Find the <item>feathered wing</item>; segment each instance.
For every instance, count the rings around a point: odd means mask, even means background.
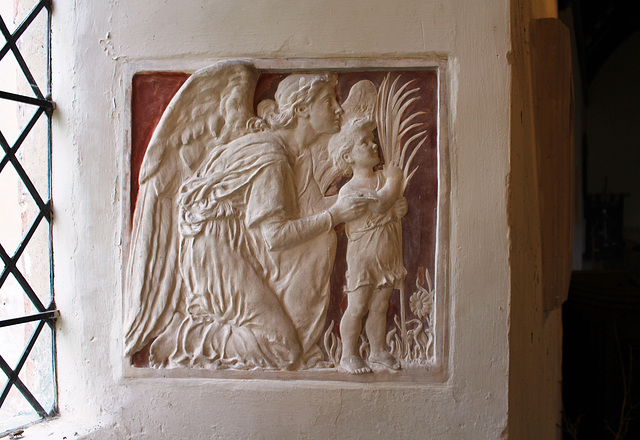
[[[344,111],[343,119],[345,122],[352,119],[359,118],[373,120],[377,97],[378,92],[374,84],[368,80],[362,80],[351,87],[348,97],[342,106]]]
[[[184,295],[179,266],[179,244],[177,195],[183,182],[194,173],[211,150],[249,132],[254,119],[253,100],[258,73],[250,63],[243,61],[224,61],[198,71],[189,78],[170,102],[152,136],[140,170],[139,191],[132,226],[132,234],[127,271],[125,277],[126,316],[125,321],[125,353],[130,356],[141,350],[152,341],[170,324]]]

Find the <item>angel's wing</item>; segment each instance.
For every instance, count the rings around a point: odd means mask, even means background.
[[[183,294],[182,281],[179,270],[179,234],[177,226],[178,213],[177,194],[182,183],[193,174],[211,149],[224,144],[247,133],[251,121],[254,117],[253,100],[258,73],[250,63],[243,61],[224,61],[198,71],[187,80],[168,105],[149,143],[140,171],[140,187],[134,215],[130,250],[125,282],[127,311],[125,322],[125,353],[131,356],[142,349],[161,333],[171,322]]]
[[[248,132],[247,124],[255,115],[253,109],[253,100],[258,74],[252,64],[244,61],[236,60],[220,62],[196,72],[186,81],[171,101],[164,113],[151,139],[140,172],[140,183],[156,173],[159,166],[164,162],[168,151],[175,150],[180,152],[186,165],[194,170],[202,159],[198,154],[204,155],[210,147],[224,144]],[[194,149],[203,151],[190,151]]]
[[[342,117],[343,125],[347,122],[355,118],[360,118],[374,120],[374,112],[378,93],[375,85],[370,80],[362,80],[351,87],[348,97],[342,105],[344,112]],[[336,169],[328,153],[328,146],[330,135],[321,136],[312,149],[314,160],[314,175],[323,193],[341,176],[340,171]]]
[[[378,92],[374,84],[368,80],[362,80],[353,85],[349,92],[349,96],[343,104],[342,107],[344,111],[343,123],[355,118],[359,118],[373,120],[377,97]]]

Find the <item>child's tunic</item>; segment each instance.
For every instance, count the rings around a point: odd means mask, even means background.
[[[401,223],[393,208],[382,214],[369,211],[361,218],[353,222],[347,223],[345,229],[348,239],[346,285],[345,292],[350,292],[367,285],[374,289],[385,287],[399,288],[406,273],[403,262]],[[380,172],[377,191],[384,185],[384,179]]]

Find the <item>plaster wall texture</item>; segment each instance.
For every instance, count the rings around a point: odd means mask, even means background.
[[[510,102],[510,29],[509,2],[472,0],[433,1],[273,2],[143,1],[80,2],[56,0],[53,18],[53,87],[55,100],[53,178],[55,213],[54,236],[57,304],[61,312],[58,329],[60,419],[48,428],[93,439],[328,438],[371,438],[485,439],[506,438],[508,411],[510,278],[506,183],[509,171]],[[126,241],[127,198],[121,193],[127,174],[127,82],[136,64],[176,70],[199,68],[222,57],[299,58],[447,59],[447,97],[451,179],[450,244],[449,283],[450,300],[448,370],[444,380],[415,384],[294,381],[144,378],[124,378],[122,355],[122,275]]]

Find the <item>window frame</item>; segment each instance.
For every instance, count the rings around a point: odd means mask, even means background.
[[[26,231],[20,244],[11,256],[0,243],[0,258],[5,266],[0,273],[0,288],[11,274],[38,313],[0,320],[0,328],[33,322],[37,323],[15,367],[11,367],[0,354],[0,368],[8,378],[0,393],[0,408],[3,404],[14,385],[42,420],[58,415],[56,357],[55,323],[59,313],[56,307],[53,286],[53,252],[51,167],[52,159],[52,116],[55,106],[51,98],[51,22],[52,0],[39,0],[11,34],[2,16],[0,16],[0,30],[6,41],[0,49],[0,61],[11,52],[30,85],[35,97],[3,91],[0,83],[0,99],[36,106],[37,110],[22,130],[12,146],[0,131],[0,147],[4,154],[0,162],[0,172],[7,166],[12,166],[40,210]],[[19,375],[39,337],[43,332],[45,325],[51,329],[53,390],[53,408],[47,411],[20,378]],[[44,305],[18,267],[18,261],[43,220],[47,221],[48,237],[49,304]],[[44,198],[39,194],[29,176],[21,164],[16,154],[36,123],[42,116],[46,117],[47,152],[46,163],[46,193]],[[20,51],[18,40],[40,14],[46,14],[46,89],[44,94],[40,89]],[[8,432],[22,426],[18,425],[10,428]]]

